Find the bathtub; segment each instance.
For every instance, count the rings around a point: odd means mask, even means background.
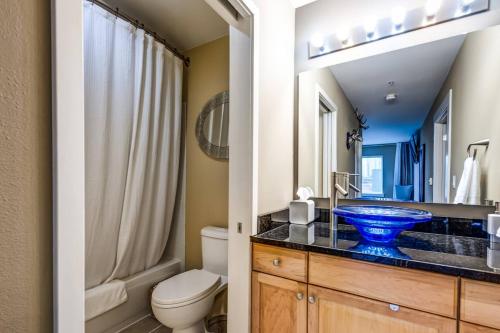
[[[172,276],[180,273],[181,269],[181,261],[178,259],[167,259],[162,261],[157,265],[143,272],[141,272],[122,280],[126,283],[128,298],[127,302],[95,318],[88,320],[85,324],[85,333],[114,333],[130,325],[151,313],[150,302],[150,290],[153,285]]]

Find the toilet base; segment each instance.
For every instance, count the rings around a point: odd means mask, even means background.
[[[204,321],[202,320],[191,326],[186,328],[180,329],[173,329],[172,333],[205,333],[206,331],[204,327]]]

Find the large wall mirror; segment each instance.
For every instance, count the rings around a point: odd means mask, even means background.
[[[329,197],[331,171],[342,171],[357,174],[352,180],[362,192],[349,194],[350,198],[396,201],[480,205],[490,205],[492,201],[500,201],[500,25],[486,29],[408,48],[302,73],[298,77],[298,186],[311,186],[318,197]]]

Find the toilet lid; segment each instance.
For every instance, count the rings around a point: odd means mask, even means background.
[[[154,290],[152,296],[152,301],[157,304],[162,305],[166,305],[182,303],[201,298],[216,288],[220,283],[220,276],[216,274],[203,270],[194,269],[174,276],[158,284]]]

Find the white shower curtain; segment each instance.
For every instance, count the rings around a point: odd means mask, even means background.
[[[181,117],[181,96],[183,63],[161,44],[145,33],[95,5],[85,2],[84,7],[85,132],[86,176],[86,288],[142,271],[158,263],[164,251],[172,222],[179,170]]]

